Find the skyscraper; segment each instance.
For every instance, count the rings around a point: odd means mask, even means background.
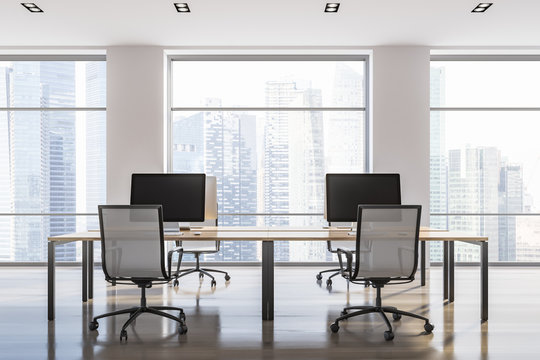
[[[174,118],[173,143],[173,172],[204,172],[210,176],[216,176],[218,181],[218,198],[219,212],[223,214],[246,213],[254,213],[257,209],[257,180],[256,131],[255,116],[249,114],[224,111],[214,111],[210,112],[200,112],[186,117],[178,116]],[[246,242],[222,241],[220,253],[204,255],[204,260],[247,261],[257,261],[257,243]],[[256,225],[255,217],[224,216],[219,219],[219,224],[223,226]],[[206,99],[206,106],[220,107],[222,102],[218,99]]]
[[[264,126],[264,167],[263,171],[264,201],[262,208],[265,213],[277,213],[321,211],[324,197],[324,137],[322,113],[317,111],[282,111],[267,111]],[[322,107],[322,95],[320,90],[311,88],[311,83],[286,79],[266,82],[265,94],[267,107]],[[286,242],[280,242],[275,247],[275,257],[277,261],[302,260],[313,251],[304,249],[307,244],[293,244]],[[278,217],[266,218],[266,226],[287,225],[305,225],[310,219]],[[322,258],[325,251],[321,248],[316,251]],[[298,247],[298,252],[293,248]]]
[[[325,168],[328,173],[351,172],[359,172],[365,170],[365,147],[362,139],[365,139],[365,117],[361,122],[359,112],[341,111],[339,112],[326,112],[324,123],[324,138]],[[354,69],[343,63],[338,62],[335,67],[334,78],[332,92],[332,106],[339,107],[360,107],[364,105],[363,100],[365,96],[364,92],[364,77]]]
[[[474,148],[449,150],[448,191],[448,207],[450,213],[469,213],[474,214],[497,213],[499,202],[499,177],[501,165],[500,152],[496,147],[478,147]],[[486,235],[490,238],[489,255],[490,260],[498,260],[498,220],[496,216],[450,216],[449,221],[449,229],[470,232],[479,235]],[[464,246],[456,248],[457,261],[479,261],[479,255],[478,247]]]
[[[447,157],[445,141],[446,136],[445,131],[446,124],[444,112],[431,112],[430,119],[430,213],[448,213],[448,195],[447,188],[448,184],[447,163]],[[432,67],[430,74],[430,103],[432,107],[440,107],[444,105],[445,93],[445,73],[444,68],[438,68]],[[437,229],[448,229],[448,218],[445,216],[430,216],[430,226]],[[430,248],[430,259],[436,261],[442,261],[442,244],[434,242],[429,244]]]
[[[74,112],[52,111],[12,111],[7,114],[7,121],[9,152],[9,164],[5,164],[9,174],[10,194],[10,211],[16,213],[75,213],[75,116]],[[4,97],[10,107],[70,107],[75,105],[75,66],[73,62],[42,61],[20,61],[11,64],[4,83],[8,85]],[[20,261],[43,261],[46,257],[46,236],[67,233],[75,231],[75,218],[69,217],[16,216],[12,219],[10,226],[11,260]],[[57,260],[62,261],[75,260],[76,252],[75,244],[56,246]]]
[[[517,165],[503,164],[500,169],[499,192],[499,213],[503,214],[514,213],[521,213],[523,210],[523,202],[524,196],[522,171],[521,166]],[[516,261],[516,216],[499,216],[498,246],[499,248],[498,261]]]
[[[98,205],[106,204],[106,113],[103,111],[86,112],[85,130],[86,134],[86,158],[85,168],[86,183],[85,189],[86,213],[97,213]],[[85,67],[86,101],[86,106],[91,107],[103,107],[106,103],[106,93],[104,90],[106,87],[106,66],[105,62],[86,62]],[[88,217],[86,223],[86,229],[99,229],[99,224],[98,217]],[[99,245],[95,245],[94,258],[99,259],[100,257]]]

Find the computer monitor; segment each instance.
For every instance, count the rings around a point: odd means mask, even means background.
[[[329,222],[347,222],[352,223],[356,222],[357,218],[358,205],[362,204],[366,205],[375,204],[401,204],[400,178],[400,174],[371,174],[326,174],[326,184],[325,219]]]
[[[179,227],[177,223],[204,221],[205,215],[205,194],[206,174],[132,174],[131,185],[131,204],[136,205],[141,204],[162,205],[164,228],[169,231],[173,227],[175,231],[179,231]]]

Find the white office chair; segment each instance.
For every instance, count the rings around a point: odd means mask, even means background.
[[[200,254],[218,253],[220,249],[220,241],[185,241],[183,242],[177,242],[177,246],[182,246],[184,253],[195,255],[196,263],[195,268],[186,269],[180,270],[180,273],[174,281],[173,285],[178,287],[179,283],[178,278],[188,275],[195,272],[199,273],[199,278],[202,279],[206,275],[211,278],[211,287],[216,286],[216,282],[214,277],[209,273],[211,272],[224,273],[226,282],[230,280],[229,274],[225,271],[200,267]],[[205,207],[205,222],[193,222],[189,225],[193,227],[204,226],[217,226],[218,223],[217,216],[218,205],[217,200],[217,178],[214,176],[206,176]]]
[[[191,241],[177,242],[177,246],[181,246],[183,250],[184,254],[192,254],[195,256],[196,262],[195,268],[185,269],[180,270],[179,274],[173,282],[174,287],[179,285],[179,278],[196,272],[199,273],[199,278],[202,279],[206,275],[211,278],[211,287],[216,286],[216,280],[209,272],[213,272],[225,274],[225,280],[229,282],[230,277],[227,272],[220,270],[200,267],[200,254],[218,253],[220,249],[220,240],[216,241]],[[190,224],[193,226],[217,226],[217,219],[212,219],[204,222],[194,223]]]
[[[327,241],[327,249],[330,253],[337,254],[337,250],[340,248],[343,249],[347,249],[351,247],[352,243],[349,241]],[[321,271],[316,275],[316,279],[321,282],[322,278],[322,274],[328,272],[333,272],[333,274],[329,276],[326,282],[327,287],[332,286],[332,278],[338,275],[342,275],[342,268],[334,268],[330,269]]]
[[[418,249],[421,205],[358,205],[358,222],[355,251],[341,249],[337,250],[339,261],[344,275],[351,283],[364,284],[368,280],[377,291],[376,306],[351,306],[343,308],[341,314],[330,327],[331,331],[335,334],[339,329],[339,322],[355,316],[371,313],[379,313],[389,329],[383,333],[386,340],[393,340],[394,334],[391,325],[385,313],[392,313],[394,321],[400,320],[403,315],[423,320],[425,333],[430,334],[434,328],[426,317],[400,310],[390,306],[382,306],[381,290],[385,285],[394,283],[401,284],[413,281],[418,262]],[[343,254],[346,258],[346,266],[343,266]],[[355,311],[349,313],[350,309]]]

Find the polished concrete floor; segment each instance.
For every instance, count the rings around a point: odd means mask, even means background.
[[[427,316],[436,327],[432,334],[424,335],[422,321],[408,318],[395,322],[395,339],[389,343],[382,338],[385,326],[377,314],[354,318],[342,323],[339,333],[333,335],[327,327],[339,314],[343,306],[369,304],[374,300],[375,290],[352,284],[348,292],[344,279],[337,279],[331,291],[315,281],[317,268],[303,267],[275,267],[275,321],[261,321],[261,270],[257,267],[228,267],[232,278],[228,285],[220,275],[217,287],[212,291],[208,279],[200,282],[196,276],[183,278],[177,290],[169,285],[157,286],[148,291],[148,305],[166,304],[183,307],[187,316],[188,334],[178,335],[173,321],[144,313],[128,331],[128,343],[119,343],[119,331],[127,315],[101,320],[98,331],[88,331],[88,321],[95,315],[139,304],[139,289],[125,285],[113,287],[104,281],[100,268],[95,269],[95,296],[93,301],[81,303],[80,267],[57,267],[56,321],[47,322],[46,293],[46,269],[42,267],[0,267],[0,359],[255,359],[533,359],[540,359],[540,344],[538,333],[540,317],[540,268],[490,267],[490,321],[480,322],[480,295],[479,268],[469,267],[456,269],[456,302],[449,305],[442,302],[442,268],[433,268],[429,271],[428,286],[420,287],[418,281],[405,285],[388,286],[383,289],[383,305],[390,305]]]

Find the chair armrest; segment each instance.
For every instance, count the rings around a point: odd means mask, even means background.
[[[342,273],[346,278],[351,279],[352,275],[352,262],[353,252],[350,250],[338,248],[336,252],[338,256],[339,263]],[[342,255],[345,255],[347,261],[346,268],[344,268],[343,263]]]
[[[172,257],[174,253],[178,253],[178,260],[176,273],[178,275],[181,262],[183,255],[183,249],[181,246],[177,246],[169,251],[168,254],[168,272],[169,278],[171,277],[171,273]]]

